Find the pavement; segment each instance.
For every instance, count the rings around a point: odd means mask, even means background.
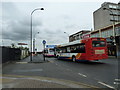
[[[20,61],[21,62],[36,63],[41,63],[50,62],[45,58],[44,60],[44,56],[41,54],[37,55],[33,55],[32,58],[32,62],[30,58],[31,57],[28,57]]]

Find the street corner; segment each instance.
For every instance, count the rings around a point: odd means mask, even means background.
[[[2,87],[5,88],[96,88],[98,87],[88,85],[86,84],[81,83],[72,81],[59,79],[46,77],[40,77],[36,76],[38,77],[32,76],[33,77],[29,76],[13,75],[3,75],[2,80]]]

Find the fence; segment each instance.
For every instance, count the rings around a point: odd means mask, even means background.
[[[28,50],[24,49],[16,48],[4,47],[0,47],[0,50],[2,50],[1,54],[2,52],[2,62],[0,63],[4,63],[10,61],[20,60],[28,56],[29,55]]]

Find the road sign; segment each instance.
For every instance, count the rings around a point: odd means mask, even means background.
[[[56,45],[46,45],[46,48],[52,48],[56,47]]]
[[[44,44],[46,44],[46,41],[44,40],[41,42]]]

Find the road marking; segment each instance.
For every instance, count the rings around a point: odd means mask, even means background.
[[[120,84],[119,82],[113,82],[113,84],[118,84],[116,85]]]
[[[5,79],[17,79],[19,78],[9,77],[0,77],[0,78]]]
[[[116,80],[112,83],[119,85],[117,84],[120,84],[120,79],[114,79]]]
[[[44,70],[42,69],[32,69],[28,70],[13,70],[13,72],[39,72]]]
[[[69,71],[71,70],[69,69],[65,69]]]
[[[59,64],[54,63],[57,65]]]
[[[115,81],[120,81],[120,79],[115,79]]]
[[[115,89],[114,87],[107,84],[99,81],[98,83],[103,85],[107,87]]]
[[[78,73],[80,76],[87,77],[86,75],[79,73]]]
[[[15,62],[19,64],[25,64],[29,62],[27,62]]]

